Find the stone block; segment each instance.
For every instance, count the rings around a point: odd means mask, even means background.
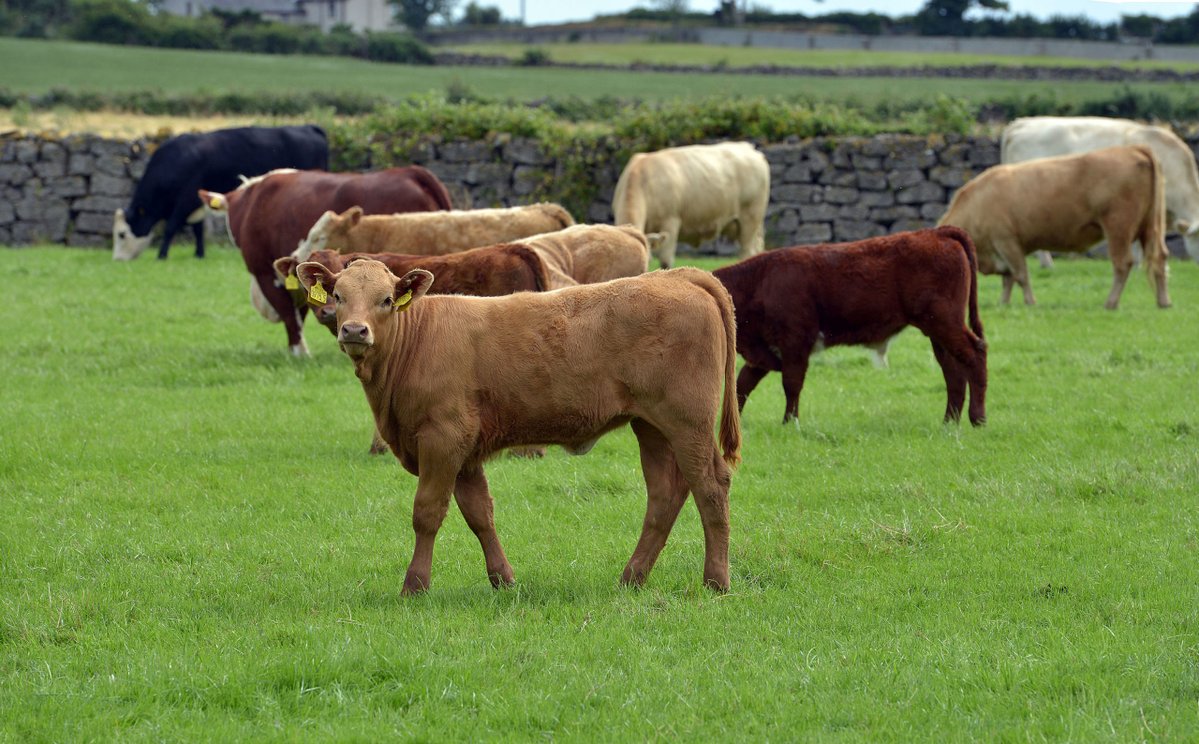
[[[923,139],[913,138],[909,140],[897,140],[893,145],[889,155],[885,159],[885,167],[890,170],[900,170],[928,168],[937,163],[937,157],[935,152]]]
[[[947,166],[962,166],[966,165],[970,162],[969,157],[970,147],[964,143],[957,143],[947,145],[941,149],[938,155],[938,159],[941,164]]]
[[[537,141],[529,138],[514,138],[503,147],[503,158],[509,162],[524,165],[546,166],[554,164],[552,158],[546,155]]]
[[[86,176],[91,174],[95,168],[95,156],[87,152],[72,152],[68,158],[67,171],[67,175],[75,175]]]
[[[826,222],[831,221],[836,218],[839,210],[836,205],[828,204],[818,204],[812,205],[799,206],[799,215],[801,220],[806,223],[811,222]]]
[[[828,169],[831,164],[831,158],[824,150],[812,145],[805,152],[804,162],[809,169],[814,172],[822,172]]]
[[[128,177],[128,171],[127,166],[130,160],[126,157],[100,156],[94,156],[93,169],[95,173],[124,179]]]
[[[987,168],[1000,163],[1000,152],[998,144],[993,142],[976,142],[975,146],[970,150],[969,163],[978,169]]]
[[[34,174],[33,170],[29,165],[16,163],[0,164],[0,184],[17,187],[24,185]]]
[[[827,223],[819,222],[821,223],[806,223],[800,226],[792,235],[792,244],[797,245],[829,242],[832,238],[833,233],[831,225]]]
[[[883,223],[891,223],[905,219],[915,219],[919,218],[919,211],[916,207],[903,205],[896,206],[876,208],[869,210],[868,218],[872,221]]]
[[[822,185],[840,187],[852,187],[856,185],[857,179],[856,171],[850,170],[838,170],[830,169],[821,173],[816,180]]]
[[[594,202],[588,206],[587,217],[588,223],[601,223],[610,224],[613,220],[613,214],[611,205],[601,202]]]
[[[468,165],[466,181],[472,185],[486,185],[499,190],[506,190],[512,175],[512,166],[504,163],[486,162],[481,162]]]
[[[885,191],[888,187],[888,180],[885,173],[878,171],[859,171],[856,175],[858,188],[870,191]]]
[[[128,205],[126,200],[119,197],[96,195],[92,194],[74,201],[71,205],[74,210],[83,211],[103,212],[107,214],[110,224],[115,211]]]
[[[108,238],[104,235],[89,233],[74,232],[67,236],[66,241],[67,246],[105,248],[108,246]]]
[[[126,166],[128,175],[135,180],[139,180],[143,177],[149,162],[149,157],[136,157],[130,159]]]
[[[772,187],[770,201],[788,204],[810,204],[822,201],[823,189],[817,186],[809,185],[776,185]]]
[[[87,184],[83,176],[60,176],[60,177],[48,179],[45,183],[45,188],[47,192],[55,196],[72,198],[87,195]]]
[[[117,140],[109,140],[98,138],[91,141],[88,150],[99,160],[111,159],[119,162],[134,155],[134,146],[140,152],[144,152],[147,159],[154,150],[139,143],[132,144]]]
[[[945,198],[945,190],[942,186],[926,181],[901,190],[896,193],[896,201],[901,204],[922,204],[926,202],[943,202]]]
[[[922,170],[911,169],[893,170],[887,174],[888,182],[891,188],[895,190],[907,188],[926,180]]]
[[[803,155],[803,150],[793,145],[785,144],[778,144],[774,145],[768,145],[760,149],[769,162],[773,165],[777,163],[788,165],[799,162]]]
[[[936,221],[946,212],[948,207],[946,203],[932,202],[921,205],[920,210],[920,216],[925,220],[932,221]]]
[[[865,191],[860,194],[858,203],[868,207],[886,207],[895,204],[895,200],[894,193],[890,191]]]
[[[122,197],[129,197],[133,191],[133,184],[129,179],[95,172],[90,178],[90,192],[95,195]]]
[[[945,187],[954,188],[959,188],[972,178],[974,174],[973,170],[963,167],[934,166],[929,172],[930,180]]]
[[[779,233],[789,234],[795,231],[800,225],[800,217],[796,210],[792,209],[784,209],[772,219],[768,219],[769,229]]]
[[[467,182],[468,171],[470,166],[463,164],[450,164],[442,162],[429,162],[426,167],[432,172],[444,183],[448,186],[452,183],[458,183],[463,184]]]
[[[835,241],[854,241],[877,236],[885,235],[887,231],[881,226],[868,221],[848,220],[837,220],[833,226],[833,233]]]
[[[823,195],[823,201],[832,204],[849,204],[857,202],[859,198],[859,193],[856,188],[852,188],[833,186],[826,186]]]
[[[837,212],[837,219],[844,220],[866,220],[870,212],[870,208],[857,203],[840,206]]]
[[[879,170],[882,166],[882,158],[868,156],[861,153],[854,153],[851,157],[852,167],[857,170]]]
[[[494,159],[495,148],[490,142],[468,141],[461,140],[441,144],[437,151],[443,161],[453,163],[474,163],[489,162]]]
[[[11,231],[8,227],[0,226],[0,246],[6,246],[14,244]]]
[[[812,179],[812,170],[805,165],[798,164],[794,164],[789,166],[781,176],[781,181],[789,183],[800,183],[802,184],[811,183]]]
[[[16,217],[16,213],[13,204],[7,201],[0,201],[0,225],[6,225],[15,221]]]
[[[35,141],[28,139],[24,139],[15,141],[14,157],[14,161],[22,164],[31,165],[37,161],[38,157],[38,148]]]
[[[933,222],[927,220],[917,219],[903,219],[897,221],[891,225],[890,232],[913,231],[928,228],[933,226]]]
[[[113,226],[113,213],[89,212],[81,212],[76,216],[74,225],[76,233],[87,233],[105,236],[111,235]]]

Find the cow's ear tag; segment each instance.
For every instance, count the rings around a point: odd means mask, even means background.
[[[410,306],[412,299],[412,291],[408,290],[405,294],[398,298],[393,307],[393,312],[401,312],[405,310]]]
[[[312,304],[319,307],[327,303],[328,298],[328,294],[320,282],[316,282],[309,288],[308,301]]]
[[[222,207],[222,201],[220,197],[216,195],[213,195],[210,200],[209,205],[211,209],[218,210]]]
[[[300,288],[300,284],[296,275],[292,274],[288,274],[284,281],[284,287],[288,290],[295,290]]]

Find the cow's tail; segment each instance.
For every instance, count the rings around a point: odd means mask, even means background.
[[[640,181],[640,169],[635,168],[636,154],[625,169],[617,183],[613,196],[614,225],[630,224],[640,230],[645,231],[647,218],[645,198],[634,198],[635,194],[639,192],[644,196],[644,190],[633,187],[632,181]]]
[[[1165,245],[1166,203],[1164,191],[1164,177],[1160,164],[1150,148],[1143,146],[1139,148],[1149,160],[1151,172],[1153,201],[1147,218],[1150,223],[1141,230],[1141,241],[1148,280],[1155,293],[1162,294],[1163,288],[1158,286],[1160,278],[1164,283],[1168,270],[1167,261],[1169,252]]]
[[[438,210],[453,210],[450,194],[444,184],[430,171],[420,166],[411,166],[416,180],[423,190],[432,197],[437,205]]]
[[[958,243],[966,256],[969,268],[968,315],[968,323],[970,329],[978,339],[978,351],[986,350],[986,345],[983,328],[978,309],[978,273],[976,249],[968,233],[963,229],[952,226],[943,226],[937,229],[943,235]]]
[[[729,467],[735,468],[741,460],[740,451],[742,437],[739,410],[736,393],[736,330],[735,311],[730,294],[721,282],[709,272],[694,270],[690,280],[709,293],[715,301],[719,309],[724,327],[726,353],[725,358],[725,375],[721,417],[719,432],[719,440],[724,460]]]
[[[540,292],[546,291],[551,288],[549,275],[545,264],[538,253],[528,246],[518,243],[509,245],[513,252],[518,255],[532,273],[534,278],[535,291]]]

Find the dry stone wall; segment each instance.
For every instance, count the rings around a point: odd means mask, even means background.
[[[823,137],[761,146],[772,170],[771,200],[767,216],[767,243],[770,247],[857,239],[932,225],[943,212],[955,189],[999,160],[998,141],[991,137],[881,135],[872,137]],[[60,138],[9,135],[0,140],[0,246],[47,242],[100,247],[108,246],[113,211],[127,204],[155,143],[147,140],[126,141],[87,136]],[[579,221],[611,222],[611,196],[623,162],[600,157],[583,192],[563,188],[570,172],[530,139],[499,137],[486,141],[425,142],[410,152],[411,159],[427,167],[446,183],[457,206],[475,207],[523,204],[543,198],[560,199],[567,193],[587,193],[594,197],[582,205],[572,205]],[[735,246],[719,241],[702,247],[701,253],[731,253]]]

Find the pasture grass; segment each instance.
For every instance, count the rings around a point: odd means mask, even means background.
[[[521,58],[528,49],[543,50],[552,62],[626,65],[635,63],[722,66],[733,68],[760,66],[852,68],[872,67],[951,67],[980,65],[1078,67],[1082,68],[1113,67],[1128,69],[1174,69],[1182,71],[1199,69],[1199,63],[1144,60],[1109,60],[1046,56],[989,55],[956,53],[868,51],[862,50],[820,50],[651,42],[605,43],[579,41],[568,43],[531,44],[516,42],[499,42],[449,45],[437,48],[467,54],[500,56],[515,60]]]
[[[732,484],[732,592],[721,597],[701,588],[702,536],[696,512],[688,505],[644,590],[621,590],[616,581],[639,533],[645,499],[632,435],[617,431],[580,459],[555,450],[539,461],[501,458],[488,465],[500,534],[518,577],[513,590],[490,589],[477,543],[453,507],[438,540],[430,594],[403,600],[398,593],[412,545],[410,514],[415,480],[389,458],[368,456],[369,412],[350,365],[323,329],[310,327],[311,359],[289,358],[282,329],[260,320],[246,300],[248,277],[231,249],[198,262],[179,246],[167,262],[113,263],[104,251],[41,248],[0,251],[10,317],[0,330],[0,483],[0,740],[574,740],[1069,741],[1192,740],[1199,736],[1199,526],[1199,406],[1194,395],[1199,368],[1199,266],[1172,262],[1174,310],[1156,310],[1142,275],[1129,284],[1119,312],[1102,310],[1111,270],[1102,262],[1062,261],[1051,271],[1032,268],[1039,307],[997,307],[998,279],[982,280],[981,304],[990,347],[989,425],[982,429],[941,425],[944,386],[926,341],[909,329],[892,346],[890,369],[877,370],[861,349],[835,349],[815,358],[801,402],[801,426],[780,426],[783,404],[778,376],[768,377],[745,408],[743,463]]]
[[[71,42],[0,38],[0,87],[19,93],[43,93],[56,88],[103,93],[157,91],[169,94],[269,91],[276,94],[319,90],[357,92],[396,100],[427,92],[443,96],[450,87],[489,99],[526,101],[548,97],[594,99],[605,97],[653,101],[723,97],[786,97],[869,106],[926,102],[941,93],[975,103],[1037,95],[1047,100],[1069,103],[1108,98],[1125,88],[1122,84],[1093,81],[1073,82],[922,78],[852,77],[843,78],[705,73],[667,73],[520,67],[500,68],[447,66],[427,67],[375,63],[339,57],[265,55],[117,46]],[[1192,85],[1181,83],[1137,83],[1137,92],[1159,93],[1179,103],[1193,99]]]

